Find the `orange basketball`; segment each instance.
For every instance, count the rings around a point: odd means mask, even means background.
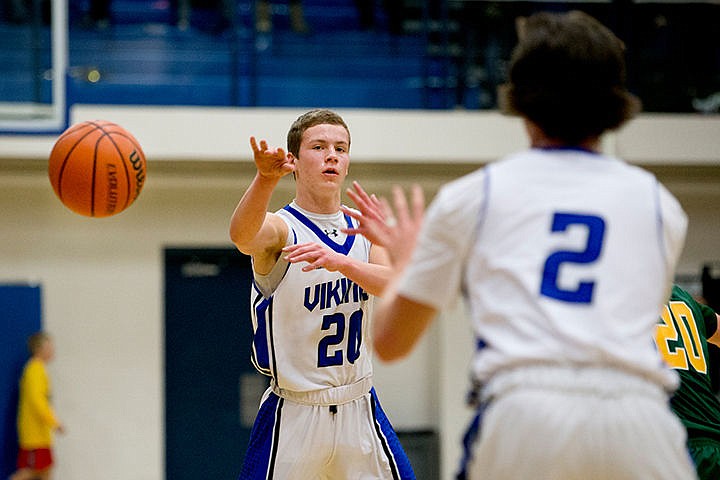
[[[81,122],[70,127],[61,134],[50,153],[48,171],[50,181],[56,194],[65,206],[76,213],[91,217],[107,217],[123,211],[133,203],[142,189],[146,176],[146,161],[145,156],[137,140],[121,126],[107,121],[98,120]]]

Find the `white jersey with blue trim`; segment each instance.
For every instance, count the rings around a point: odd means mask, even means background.
[[[578,149],[531,149],[501,160],[443,187],[429,208],[412,262],[401,279],[400,295],[439,309],[449,306],[461,291],[468,304],[478,346],[473,362],[474,377],[484,383],[498,371],[528,365],[594,366],[618,369],[643,376],[668,389],[676,387],[677,377],[663,365],[653,343],[653,333],[662,305],[666,301],[685,235],[688,220],[679,203],[651,174],[618,159]]]
[[[264,297],[257,285],[253,285],[251,311],[254,333],[252,360],[258,371],[270,376],[277,387],[285,390],[304,392],[352,384],[372,375],[371,349],[368,334],[373,297],[339,272],[331,272],[321,268],[308,272],[302,272],[303,264],[288,264],[284,275],[272,293]],[[343,214],[321,215],[304,211],[293,203],[276,212],[288,225],[290,230],[289,243],[318,242],[336,252],[365,262],[369,260],[370,242],[362,236],[347,236],[339,230],[355,225],[351,217]]]

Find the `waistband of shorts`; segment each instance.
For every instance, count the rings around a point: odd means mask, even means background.
[[[625,395],[638,395],[656,398],[660,400],[665,400],[669,397],[663,386],[652,380],[637,374],[611,368],[580,366],[530,366],[528,367],[518,367],[509,371],[495,374],[482,388],[481,395],[481,402],[489,401],[512,391],[527,389],[535,389],[550,390],[598,396],[617,397]]]
[[[370,392],[372,388],[372,377],[368,376],[355,383],[322,389],[302,392],[293,391],[280,388],[273,384],[271,388],[276,395],[291,401],[302,404],[327,406],[336,405],[341,405],[357,399]]]

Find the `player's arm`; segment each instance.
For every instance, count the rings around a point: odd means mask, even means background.
[[[409,354],[437,315],[437,308],[413,300],[397,293],[397,286],[404,270],[410,261],[424,218],[424,194],[418,185],[412,186],[411,201],[409,205],[401,188],[393,187],[394,212],[387,201],[379,202],[367,195],[358,184],[354,184],[355,191],[348,191],[348,195],[352,198],[360,212],[344,211],[358,220],[359,226],[348,233],[361,233],[376,244],[385,246],[384,253],[392,266],[390,278],[386,287],[385,297],[375,311],[373,337],[374,348],[380,358],[387,361],[401,358]]]
[[[711,343],[716,346],[720,347],[720,315],[716,313],[716,327],[715,332],[710,335],[707,342]]]
[[[390,261],[386,250],[382,247],[376,245],[372,245],[369,254],[369,262],[361,262],[351,258],[345,257],[350,261],[341,272],[348,278],[362,287],[367,292],[373,295],[382,296],[391,277],[392,271],[390,267]]]
[[[43,423],[53,429],[59,427],[60,423],[57,419],[53,410],[43,390],[43,373],[38,369],[30,369],[26,378],[25,391],[26,399],[30,408],[34,413],[35,416],[41,419]]]
[[[258,174],[235,208],[230,221],[230,238],[239,251],[253,257],[253,264],[256,271],[262,274],[268,273],[277,260],[288,236],[288,226],[281,218],[267,210],[272,191],[277,183],[267,179]]]
[[[415,301],[393,292],[386,297],[376,311],[374,317],[373,345],[378,357],[385,361],[397,360],[404,357],[410,353],[423,335],[438,313],[436,308]]]
[[[255,162],[258,170],[251,184],[244,194],[233,212],[230,223],[230,238],[237,248],[242,252],[253,257],[254,268],[258,273],[265,274],[269,272],[279,256],[288,236],[288,225],[278,216],[267,211],[274,190],[281,178],[295,169],[290,156],[285,155],[283,149],[269,150],[266,142],[262,140],[259,147],[253,136],[250,141],[253,150]]]
[[[286,260],[291,263],[307,262],[301,270],[310,271],[317,268],[324,268],[329,271],[338,271],[358,285],[370,294],[378,296],[382,295],[389,281],[392,271],[389,266],[389,258],[384,248],[372,244],[369,254],[369,262],[364,262],[345,255],[340,254],[318,243],[311,242],[286,246],[283,251]]]

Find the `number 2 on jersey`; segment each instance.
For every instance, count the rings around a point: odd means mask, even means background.
[[[330,353],[331,347],[335,347],[341,344],[345,338],[346,322],[346,318],[344,314],[339,312],[323,316],[323,320],[321,328],[323,331],[329,330],[335,325],[335,333],[327,335],[321,339],[318,345],[318,356],[317,367],[339,366],[343,364],[343,351],[339,347]],[[347,328],[348,332],[347,350],[346,354],[348,362],[352,365],[359,358],[362,341],[362,326],[363,310],[357,310],[350,315]]]
[[[576,225],[585,227],[588,233],[585,248],[581,251],[558,250],[552,253],[547,257],[544,266],[540,293],[545,296],[565,302],[574,303],[591,303],[595,282],[591,281],[581,281],[575,290],[563,289],[558,283],[562,263],[587,264],[594,262],[599,258],[602,248],[605,229],[605,222],[601,217],[593,215],[585,215],[570,213],[557,213],[553,216],[551,233],[564,232],[571,226]]]

